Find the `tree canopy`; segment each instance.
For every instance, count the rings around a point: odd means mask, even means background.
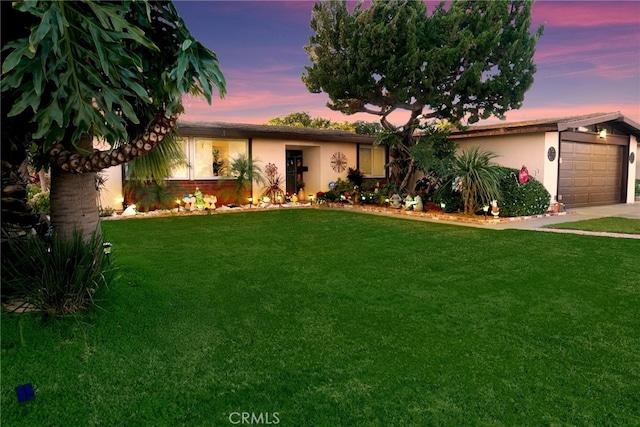
[[[114,146],[141,134],[151,119],[160,111],[170,118],[182,112],[181,95],[190,92],[203,95],[210,103],[216,86],[221,96],[225,93],[225,82],[215,54],[193,39],[171,2],[103,2],[87,0],[74,2],[44,1],[16,3],[14,7],[25,15],[22,20],[30,25],[28,36],[10,40],[4,46],[1,87],[3,92],[13,89],[18,95],[7,117],[12,117],[24,112],[30,113],[37,127],[32,136],[43,153],[61,141],[68,150],[76,147],[83,135],[89,134],[101,137]]]
[[[367,122],[359,120],[352,123],[345,121],[341,123],[333,122],[329,119],[318,117],[313,117],[307,112],[294,112],[282,117],[277,117],[269,120],[266,125],[277,126],[286,126],[343,130],[353,132],[360,134],[373,135],[380,133],[382,129],[379,123],[373,122]]]
[[[51,207],[54,232],[69,235],[76,227],[86,234],[96,230],[98,214],[95,198],[94,172],[130,161],[150,152],[171,134],[182,108],[182,94],[203,95],[210,104],[216,88],[221,98],[226,93],[226,84],[215,54],[193,38],[170,1],[84,1],[39,1],[15,2],[10,21],[6,20],[3,6],[2,92],[3,114],[9,109],[2,122],[3,138],[6,130],[29,135],[12,135],[12,140],[32,139],[31,150],[39,166],[49,164],[52,169]],[[92,149],[93,136],[108,142],[112,148],[100,151]],[[34,128],[15,126],[25,121],[29,120]],[[9,25],[13,31],[3,31]]]
[[[328,107],[346,114],[362,112],[378,115],[384,128],[402,135],[401,141],[405,148],[414,144],[412,132],[421,120],[446,119],[455,125],[462,122],[473,123],[491,116],[502,118],[507,111],[521,107],[525,92],[531,87],[536,69],[533,59],[536,44],[543,31],[542,27],[532,34],[530,30],[532,0],[493,1],[489,0],[453,0],[448,7],[441,2],[429,16],[425,2],[405,0],[373,0],[367,9],[359,2],[350,14],[345,0],[331,0],[314,5],[310,24],[313,31],[306,48],[312,65],[306,66],[302,79],[310,92],[328,94],[330,101]],[[389,122],[389,114],[401,110],[409,112],[405,124],[397,127]]]

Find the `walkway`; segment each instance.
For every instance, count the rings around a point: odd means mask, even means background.
[[[480,227],[500,230],[503,229],[512,229],[531,230],[548,232],[578,234],[636,239],[640,239],[640,235],[634,234],[611,233],[605,232],[593,232],[577,230],[542,228],[548,225],[557,224],[608,217],[622,217],[640,220],[640,201],[633,204],[621,204],[580,208],[573,209],[564,215],[551,216],[508,222],[503,222],[492,224],[464,224],[467,225],[475,225]]]

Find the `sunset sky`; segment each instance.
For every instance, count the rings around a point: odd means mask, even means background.
[[[281,117],[293,112],[306,111],[314,117],[328,118],[334,121],[378,121],[378,116],[363,114],[347,116],[326,108],[328,97],[324,94],[310,94],[300,79],[306,65],[310,65],[304,46],[312,33],[309,26],[313,1],[176,1],[176,7],[194,37],[216,53],[227,82],[227,96],[223,99],[215,98],[211,106],[201,99],[185,98],[186,113],[181,118],[185,121],[219,121],[260,124],[274,117]],[[526,93],[523,108],[507,113],[507,121],[517,121],[601,112],[619,111],[636,122],[640,122],[640,0],[614,1],[561,1],[539,0],[534,4],[532,32],[544,23],[546,30],[538,43],[534,60],[538,68],[533,87]],[[435,3],[428,0],[429,14]],[[403,115],[400,125],[407,118]]]

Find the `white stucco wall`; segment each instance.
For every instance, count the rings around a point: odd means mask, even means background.
[[[478,144],[485,150],[492,151],[500,156],[493,161],[503,166],[520,169],[523,165],[527,167],[530,175],[542,183],[550,194],[552,202],[557,193],[558,163],[558,132],[549,132],[545,133],[538,133],[514,135],[474,137],[454,140],[458,145],[458,151]],[[547,152],[550,147],[556,147],[556,157],[552,163],[547,158]]]
[[[627,200],[625,201],[628,203],[635,203],[635,180],[640,178],[640,162],[638,158],[639,152],[638,148],[640,143],[640,139],[630,135],[629,156],[633,152],[635,157],[634,164],[629,164],[628,173]]]
[[[303,177],[305,184],[305,191],[307,195],[315,194],[319,191],[327,191],[329,182],[336,181],[339,177],[346,181],[347,169],[340,173],[334,171],[331,166],[331,158],[334,153],[339,152],[343,153],[347,159],[347,167],[355,168],[357,159],[357,144],[351,143],[316,142],[291,140],[283,141],[256,138],[252,139],[252,157],[260,160],[260,165],[263,169],[269,163],[275,164],[283,180],[282,187],[285,188],[286,172],[286,150],[301,150],[303,154],[303,166],[308,167],[308,171],[304,172]],[[253,193],[254,198],[260,197],[262,190],[259,186],[254,186]]]

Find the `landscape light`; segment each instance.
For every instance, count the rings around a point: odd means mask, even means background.
[[[249,203],[249,207],[251,208],[253,203],[253,197],[249,197],[248,199]]]
[[[104,242],[103,245],[103,251],[107,258],[108,264],[110,264],[110,260],[109,256],[111,252],[112,244],[109,242]]]

